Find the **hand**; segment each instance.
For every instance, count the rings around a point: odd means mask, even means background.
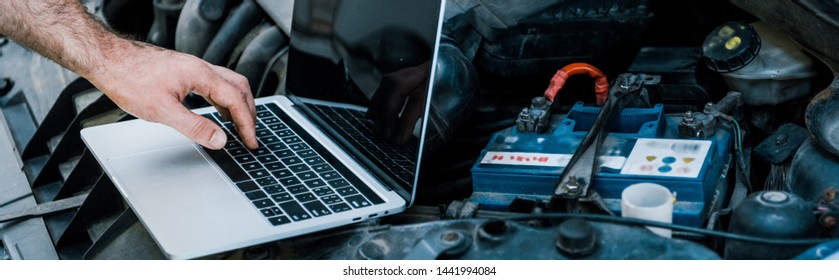
[[[385,75],[382,79],[377,90],[374,94],[366,115],[375,122],[377,128],[381,134],[396,144],[404,144],[410,140],[417,121],[423,112],[427,95],[428,77],[430,63],[426,62],[420,65],[399,70]]]
[[[248,148],[255,149],[259,146],[255,136],[255,107],[253,97],[246,78],[228,69],[210,64],[196,57],[137,42],[125,40],[122,48],[114,48],[115,52],[108,55],[95,71],[86,76],[93,84],[113,100],[119,107],[138,118],[170,126],[197,143],[211,149],[220,149],[225,145],[227,138],[222,129],[213,122],[188,110],[181,102],[190,91],[201,96],[210,104],[216,107],[224,119],[228,120],[232,119],[244,143]]]

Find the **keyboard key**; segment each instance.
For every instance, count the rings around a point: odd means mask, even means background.
[[[282,149],[284,150],[275,151],[274,154],[279,158],[285,158],[290,157],[295,155],[293,151],[289,149]]]
[[[231,155],[235,157],[236,156],[247,155],[250,153],[244,148],[234,148],[227,151],[231,154]]]
[[[286,188],[287,191],[293,194],[298,194],[303,193],[308,191],[308,190],[305,186],[301,185],[294,185],[296,186],[291,186]]]
[[[345,203],[339,203],[341,204],[329,205],[330,210],[331,208],[332,210],[332,211],[336,213],[346,211],[351,209],[350,206]]]
[[[331,188],[327,187],[322,187],[318,188],[312,188],[312,190],[315,194],[316,195],[320,197],[322,196],[331,195],[335,194],[335,193]]]
[[[253,191],[245,193],[246,197],[247,197],[251,200],[255,200],[267,198],[269,197],[262,191],[260,190],[256,190],[254,191]]]
[[[302,160],[298,157],[294,156],[296,157],[292,157],[284,158],[281,160],[284,164],[288,166],[302,163]]]
[[[314,179],[312,180],[304,181],[304,183],[308,188],[312,189],[326,186],[326,183],[323,181],[319,179]]]
[[[234,139],[229,139],[227,143],[225,145],[224,149],[227,150],[238,148],[242,148],[244,146],[236,140]]]
[[[316,165],[320,164],[325,163],[324,159],[320,157],[311,157],[306,159],[305,158],[304,162],[310,165]]]
[[[238,182],[250,179],[247,174],[225,151],[221,150],[211,150],[206,148],[204,149],[207,153],[217,164],[230,179],[234,182]]]
[[[280,208],[294,221],[299,221],[311,218],[311,217],[296,201],[290,201],[279,204]]]
[[[316,197],[316,196],[311,193],[306,192],[295,196],[296,199],[301,202],[306,202],[318,199]]]
[[[284,124],[282,123],[274,123],[276,124],[272,124],[268,125],[268,129],[275,131],[289,128]]]
[[[336,189],[336,192],[341,195],[344,196],[346,196],[358,194],[358,191],[355,189],[351,187],[343,187],[345,188],[340,188]]]
[[[303,141],[298,137],[296,136],[290,136],[292,137],[288,137],[282,138],[282,140],[283,142],[288,145],[289,144],[299,143]]]
[[[265,156],[261,156],[257,157],[258,161],[264,164],[267,163],[274,162],[278,161],[278,158],[273,155],[263,155]]]
[[[261,111],[257,112],[257,118],[261,119],[271,117],[274,115],[269,111],[265,110],[266,111]]]
[[[271,217],[277,215],[273,210],[272,212],[272,208],[276,208],[277,207],[273,207],[269,208],[260,209],[260,212],[266,217]],[[279,210],[278,207],[277,209]]]
[[[332,180],[328,181],[329,185],[333,187],[334,188],[338,188],[350,185],[345,179],[335,179],[337,180]]]
[[[292,131],[288,129],[286,129],[282,130],[276,131],[276,135],[280,137],[285,137],[292,136],[296,135]]]
[[[253,170],[247,172],[251,177],[255,178],[259,178],[263,177],[270,176],[270,172],[269,174],[268,171],[262,168],[261,168]]]
[[[260,120],[265,124],[269,124],[268,125],[281,122],[276,118],[265,118]]]
[[[341,202],[343,202],[343,198],[342,200],[338,195],[329,195],[321,198],[322,201],[326,204],[333,204]]]
[[[265,146],[267,149],[274,152],[277,151],[288,149],[288,147],[284,144],[280,142],[276,142],[278,143],[274,143],[266,145]]]
[[[277,183],[277,182],[274,178],[269,176],[270,177],[265,177],[257,179],[256,180],[257,184],[260,186],[265,186],[276,185]]]
[[[256,190],[260,189],[259,188],[255,182],[250,181],[246,181],[244,182],[236,183],[237,187],[243,192],[248,192]]]
[[[329,171],[333,171],[334,169],[327,164],[322,164],[320,165],[312,166],[312,170],[313,170],[318,173],[321,173]]]
[[[265,198],[267,199],[263,199],[252,201],[252,203],[258,208],[264,208],[268,207],[275,206],[275,203],[271,201],[272,200]]]
[[[326,172],[320,173],[320,175],[323,179],[328,181],[331,180],[340,178],[340,174],[334,171],[328,171],[330,172]]]
[[[281,141],[275,136],[267,136],[265,137],[260,137],[258,138],[262,143],[266,145]]]
[[[241,163],[243,163],[255,161],[255,158],[251,155],[247,154],[249,155],[244,155],[235,157],[236,162]]]
[[[277,178],[282,179],[288,177],[293,176],[293,174],[290,170],[286,169],[282,169],[272,172],[272,175]]]
[[[255,125],[255,129],[257,130],[261,130],[266,128],[266,126],[261,123],[257,122]]]
[[[289,166],[289,169],[293,172],[297,173],[309,171],[310,169],[309,167],[304,164],[299,164],[297,165]]]
[[[284,165],[278,162],[271,162],[273,163],[268,163],[264,164],[264,167],[269,171],[276,171],[280,170],[284,168]]]
[[[289,148],[295,151],[300,151],[305,150],[310,148],[309,146],[303,143],[294,143],[296,144],[292,144],[288,145]]]
[[[259,137],[271,136],[274,134],[269,130],[257,130],[256,132],[256,136]]]
[[[297,173],[298,178],[299,178],[302,180],[309,180],[318,178],[316,174],[313,172],[309,171],[307,172]]]
[[[360,195],[357,195],[353,196],[345,197],[346,201],[351,205],[356,208],[360,208],[370,206],[371,204],[362,196]]]
[[[321,202],[317,201],[311,201],[313,202],[308,202],[303,204],[304,207],[308,210],[309,210],[312,215],[312,216],[317,217],[328,215],[332,213],[332,212],[327,209]]]
[[[289,186],[299,184],[301,183],[300,180],[294,177],[287,177],[289,178],[284,178],[279,180],[280,184],[283,186]]]
[[[259,148],[255,150],[251,150],[251,153],[258,158],[258,157],[266,155],[270,155],[272,154],[270,150],[266,148],[262,147]]]
[[[274,186],[267,186],[262,188],[263,190],[264,191],[270,195],[277,194],[285,191],[283,188],[277,185],[272,185]]]
[[[261,104],[255,106],[257,112],[258,111],[267,111],[268,109],[265,105]]]
[[[263,168],[262,167],[262,165],[256,162],[248,162],[250,163],[245,163],[241,165],[246,171],[252,171]]]
[[[312,150],[302,150],[304,151],[300,151],[296,154],[300,157],[305,159],[306,158],[310,157],[317,156],[317,153]]]
[[[272,225],[277,226],[284,224],[290,223],[290,221],[288,217],[284,216],[277,216],[279,217],[274,217],[268,218],[268,220]]]
[[[288,201],[293,200],[293,197],[288,193],[279,193],[281,194],[276,194],[271,196],[271,197],[276,203],[280,203]]]

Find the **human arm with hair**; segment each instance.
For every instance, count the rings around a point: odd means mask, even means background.
[[[203,97],[207,102],[216,107],[222,116],[233,121],[246,146],[255,149],[258,145],[255,135],[255,107],[252,94],[246,78],[228,69],[210,64],[194,56],[164,49],[148,44],[123,38],[114,33],[88,13],[78,0],[39,0],[25,1],[3,0],[0,4],[0,32],[20,44],[39,53],[85,78],[98,88],[123,110],[139,118],[169,126],[201,145],[213,149],[220,149],[226,142],[226,136],[221,128],[210,120],[193,113],[180,103],[188,93],[193,92]]]

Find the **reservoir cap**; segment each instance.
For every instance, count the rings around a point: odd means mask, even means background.
[[[742,68],[751,62],[758,54],[761,44],[760,38],[752,26],[743,22],[729,22],[718,27],[707,36],[702,46],[705,64],[711,69],[719,73],[725,73],[735,71]]]

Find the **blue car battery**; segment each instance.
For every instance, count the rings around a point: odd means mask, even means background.
[[[687,139],[679,137],[678,128],[679,116],[668,116],[663,113],[663,105],[659,104],[651,108],[626,108],[607,122],[608,133],[599,152],[599,169],[592,178],[592,186],[604,200],[611,211],[620,214],[620,200],[623,189],[632,184],[644,182],[657,183],[670,189],[676,196],[673,219],[674,224],[701,226],[713,204],[718,202],[727,187],[725,176],[731,159],[730,150],[732,135],[730,128],[721,125],[709,139]],[[520,132],[514,127],[499,132],[494,135],[472,168],[473,191],[470,200],[489,210],[506,210],[514,199],[521,198],[547,202],[551,197],[562,172],[599,113],[600,107],[591,107],[577,102],[565,116],[553,116],[546,133]]]

